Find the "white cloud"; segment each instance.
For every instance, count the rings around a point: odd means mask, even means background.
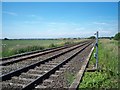
[[[46,25],[47,26],[56,28],[55,27],[57,28],[62,27],[67,27],[65,26],[69,24],[68,23],[60,22],[47,22],[45,23]]]
[[[102,25],[108,25],[108,23],[102,22],[93,22],[93,24]]]
[[[97,31],[99,31],[99,36],[111,36],[116,35],[114,34],[118,31],[113,29],[115,28],[106,28],[108,29],[102,28],[98,28]]]
[[[76,31],[85,30],[85,28],[83,27],[79,27],[81,28],[75,28]]]
[[[26,17],[33,18],[38,20],[42,20],[44,18],[39,15],[29,14],[30,15],[26,15]]]
[[[30,15],[27,16],[31,17],[36,17],[36,15],[32,15],[34,14]]]
[[[13,16],[17,16],[17,13],[13,12],[5,11],[2,12],[5,14],[12,15]]]
[[[42,23],[40,21],[24,21],[25,24],[35,24]]]
[[[53,25],[58,24],[55,22],[52,22],[48,24]]]

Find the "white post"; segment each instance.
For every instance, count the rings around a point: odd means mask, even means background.
[[[96,69],[98,69],[98,32],[97,30],[96,37]]]

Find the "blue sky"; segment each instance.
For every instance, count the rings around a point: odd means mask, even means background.
[[[22,2],[3,2],[2,7],[2,34],[3,32],[2,36],[3,38],[7,37],[8,38],[58,38],[67,37],[65,38],[72,37],[88,37],[94,35],[95,32],[99,30],[100,36],[114,36],[118,31],[118,3],[116,2],[69,2]]]

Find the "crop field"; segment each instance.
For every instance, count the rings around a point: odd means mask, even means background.
[[[65,40],[61,39],[59,40],[2,40],[2,51],[0,53],[0,57],[7,57],[13,55],[22,53],[27,52],[38,50],[42,50],[46,48],[50,48],[58,46],[61,46],[65,44],[71,44],[69,43],[79,42],[83,40]]]
[[[99,51],[98,50],[99,54],[98,55],[99,59],[99,69],[100,69],[99,71],[91,72],[85,72],[84,76],[81,83],[80,82],[79,88],[118,88],[118,79],[119,81],[118,76],[119,78],[120,74],[118,71],[118,48],[120,47],[120,43],[117,42],[119,41],[105,39],[101,39],[100,41],[99,39],[99,47],[98,45]],[[95,64],[95,58],[93,56],[92,54],[92,56],[89,63],[89,67]],[[94,51],[95,53],[95,50]]]

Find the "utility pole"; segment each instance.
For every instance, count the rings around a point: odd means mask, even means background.
[[[96,53],[94,53],[94,56],[96,60],[96,69],[98,69],[98,31],[95,33],[96,37],[96,44],[95,42],[96,49]]]

